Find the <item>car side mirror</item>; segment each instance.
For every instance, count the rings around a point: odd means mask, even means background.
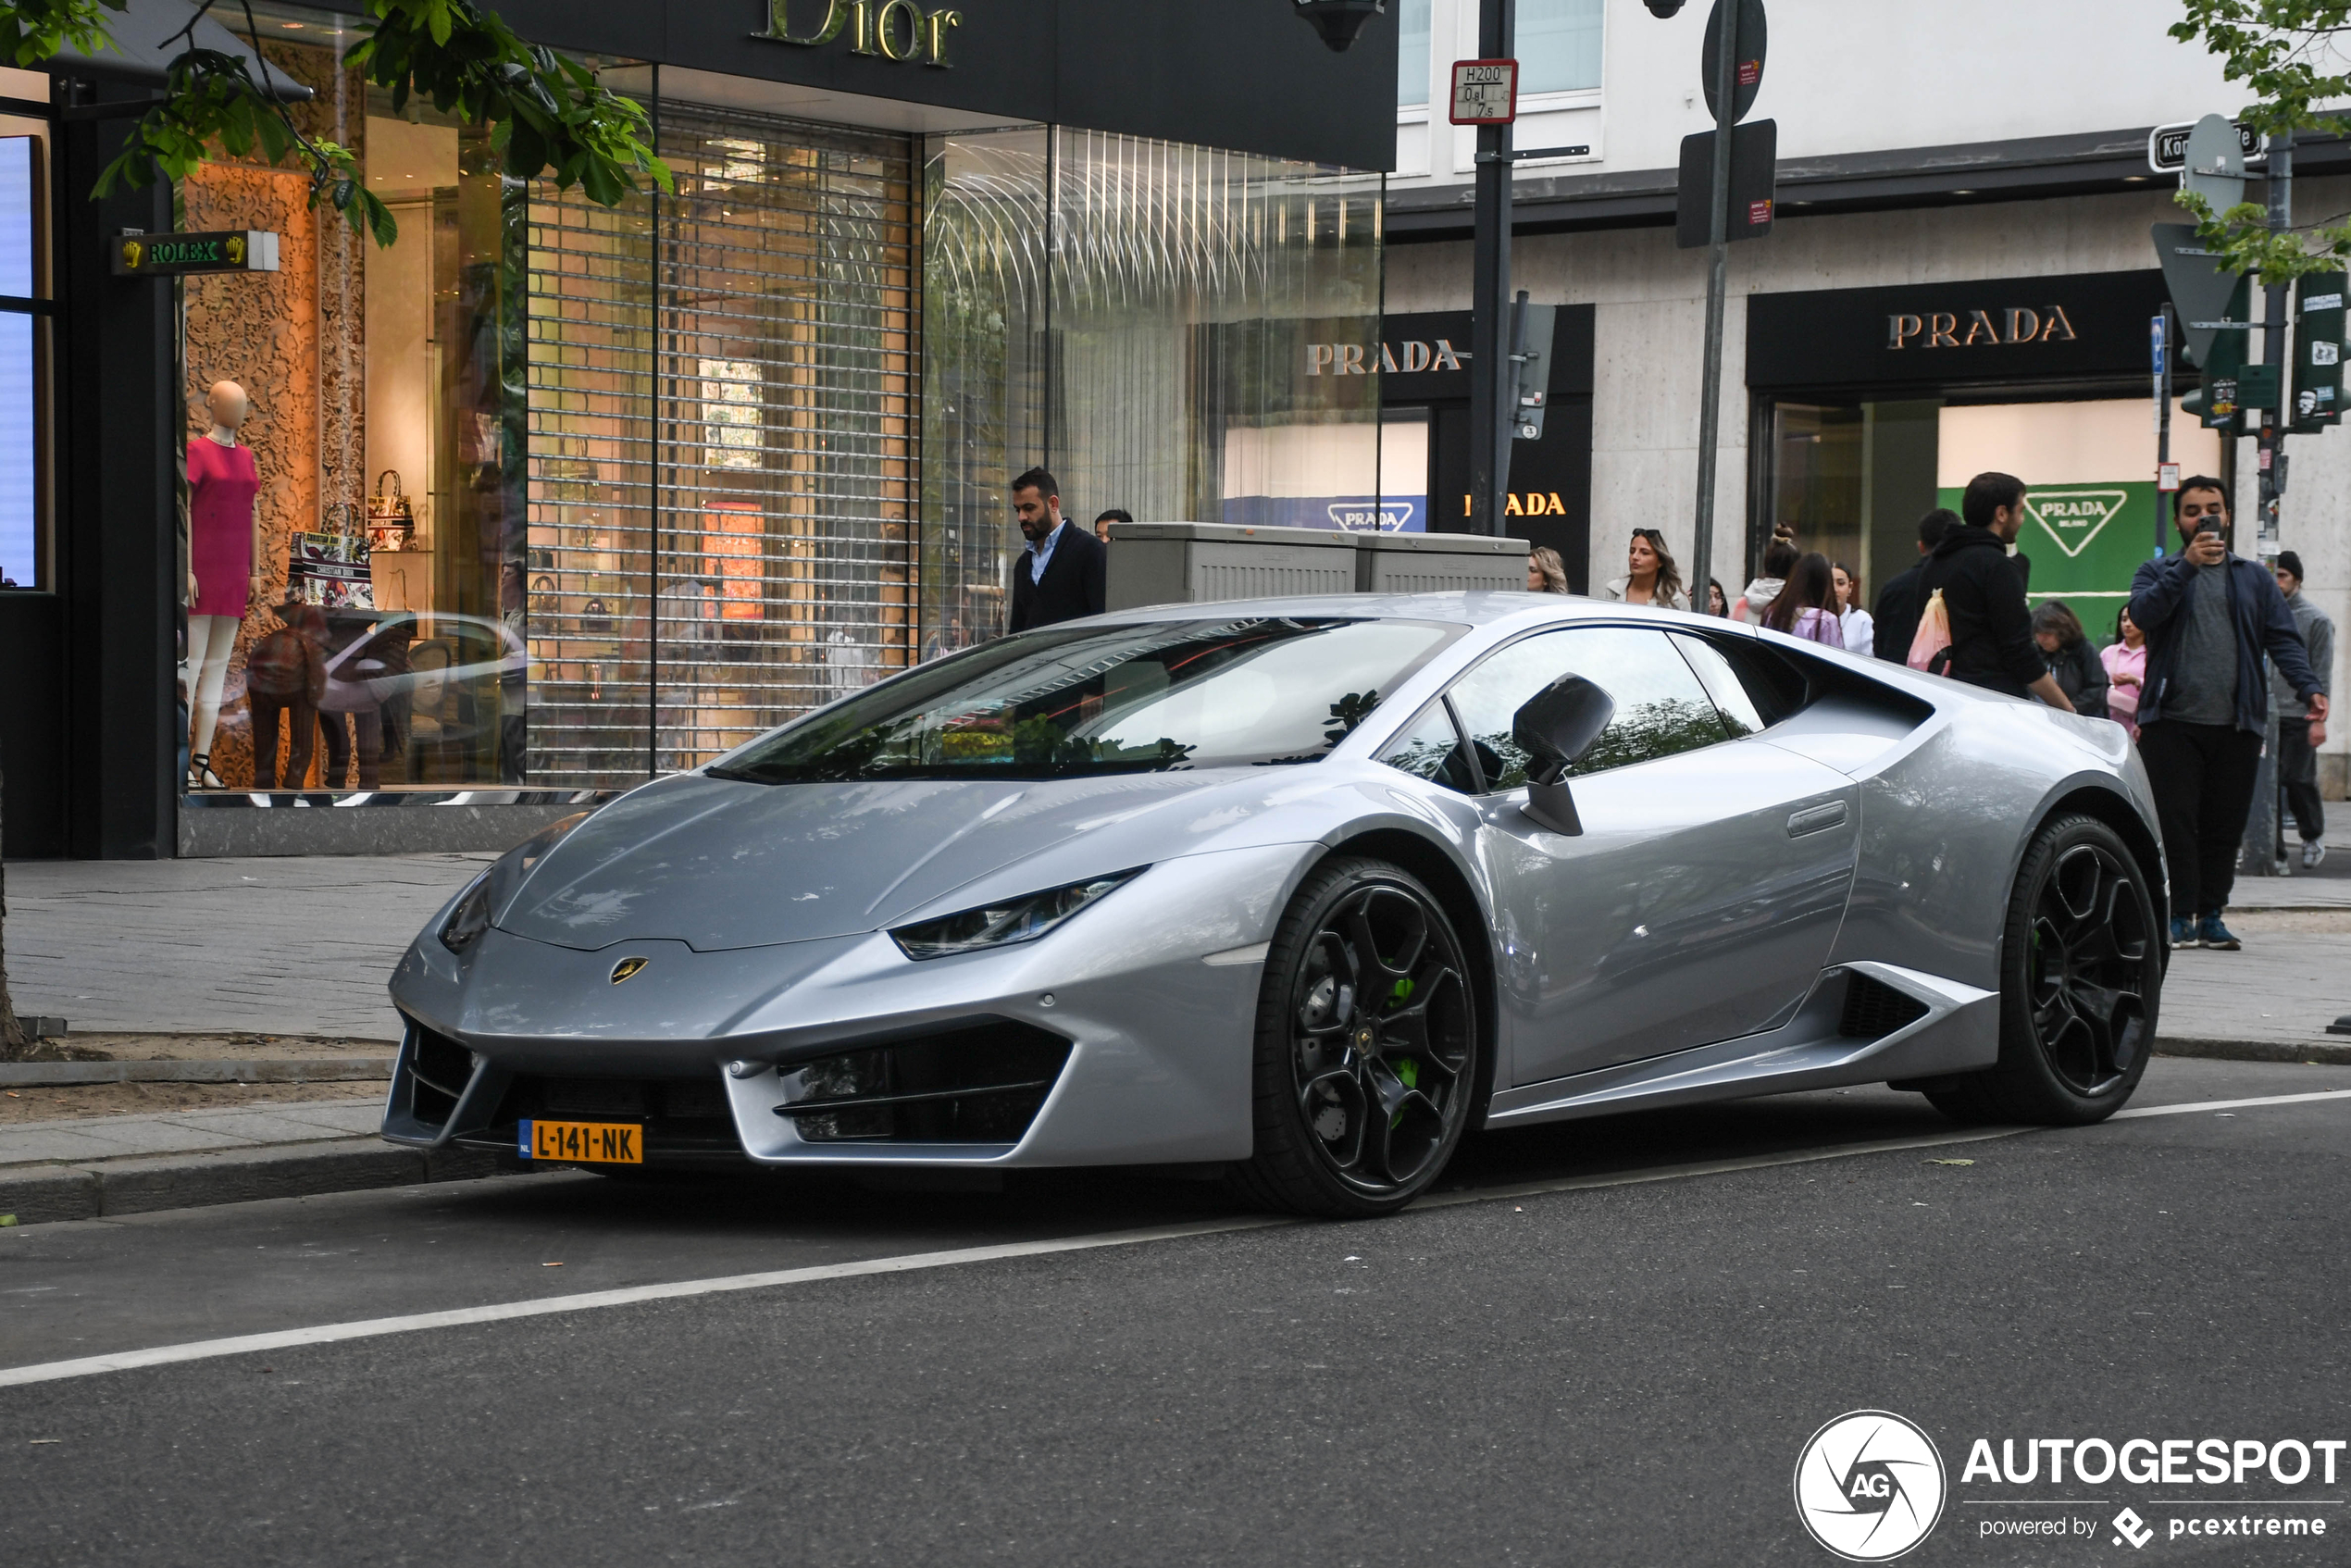
[[[1565,835],[1581,835],[1581,823],[1563,775],[1591,746],[1613,717],[1614,703],[1606,691],[1584,677],[1571,674],[1560,678],[1522,705],[1513,716],[1512,740],[1531,757],[1529,798],[1522,812],[1538,825]]]

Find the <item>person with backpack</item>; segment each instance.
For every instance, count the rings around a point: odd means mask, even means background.
[[[1919,587],[1930,555],[1950,530],[1961,525],[1959,516],[1943,507],[1924,513],[1917,527],[1918,563],[1887,580],[1880,589],[1875,610],[1874,655],[1898,664],[1907,661],[1924,605],[1924,595]]]
[[[2033,697],[2069,714],[2073,707],[2048,669],[2034,638],[2023,581],[2008,554],[2023,521],[2025,486],[2020,479],[1996,471],[1975,475],[1963,492],[1960,527],[1949,530],[1931,554],[1919,583],[1926,606],[1908,662],[1914,666],[2016,697]],[[1943,636],[1948,640],[1940,649],[1922,646]]]

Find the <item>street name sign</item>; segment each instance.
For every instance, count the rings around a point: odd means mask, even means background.
[[[2158,126],[2148,135],[2148,165],[2152,172],[2177,173],[2185,167],[2188,139],[2197,121]],[[2238,140],[2241,155],[2247,163],[2262,161],[2266,156],[2260,136],[2243,125],[2232,122]]]

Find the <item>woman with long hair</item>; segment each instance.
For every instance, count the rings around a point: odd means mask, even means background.
[[[1686,610],[1689,606],[1677,565],[1667,548],[1662,531],[1650,528],[1633,529],[1628,550],[1627,574],[1605,584],[1607,596],[1612,600],[1669,609]]]
[[[2108,676],[2078,618],[2062,601],[2045,601],[2032,615],[2032,631],[2050,673],[2077,713],[2084,717],[2108,717]]]
[[[1718,618],[1726,618],[1729,615],[1729,602],[1723,584],[1720,580],[1710,577],[1707,580],[1707,602],[1702,614]]]
[[[1816,551],[1801,555],[1791,567],[1783,584],[1763,614],[1760,626],[1842,650],[1845,640],[1835,616],[1835,594],[1833,567],[1827,557]]]
[[[2145,683],[2147,653],[2144,633],[2130,617],[2127,604],[2117,612],[2116,641],[2102,651],[2099,659],[2108,678],[2108,716],[2121,724],[2135,741],[2138,736],[2137,713]]]
[[[1846,650],[1862,656],[1874,656],[1874,620],[1862,604],[1861,590],[1858,576],[1842,561],[1832,561],[1832,567],[1835,591],[1836,613]]]
[[[1526,590],[1531,592],[1567,594],[1572,592],[1561,557],[1556,550],[1546,546],[1536,546],[1530,549],[1527,558],[1527,576]]]

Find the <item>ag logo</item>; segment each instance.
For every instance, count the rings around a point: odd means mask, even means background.
[[[1837,1417],[1817,1431],[1803,1448],[1795,1474],[1795,1494],[1800,1519],[1815,1539],[1833,1554],[1852,1562],[1875,1562],[1898,1558],[1924,1539],[1937,1523],[1946,1500],[1946,1475],[1939,1453],[1922,1430],[1906,1419],[1884,1411],[1860,1411]]]
[[[2025,510],[2070,557],[2077,557],[2122,509],[2128,499],[2128,492],[2120,489],[2028,492],[2024,501]]]

